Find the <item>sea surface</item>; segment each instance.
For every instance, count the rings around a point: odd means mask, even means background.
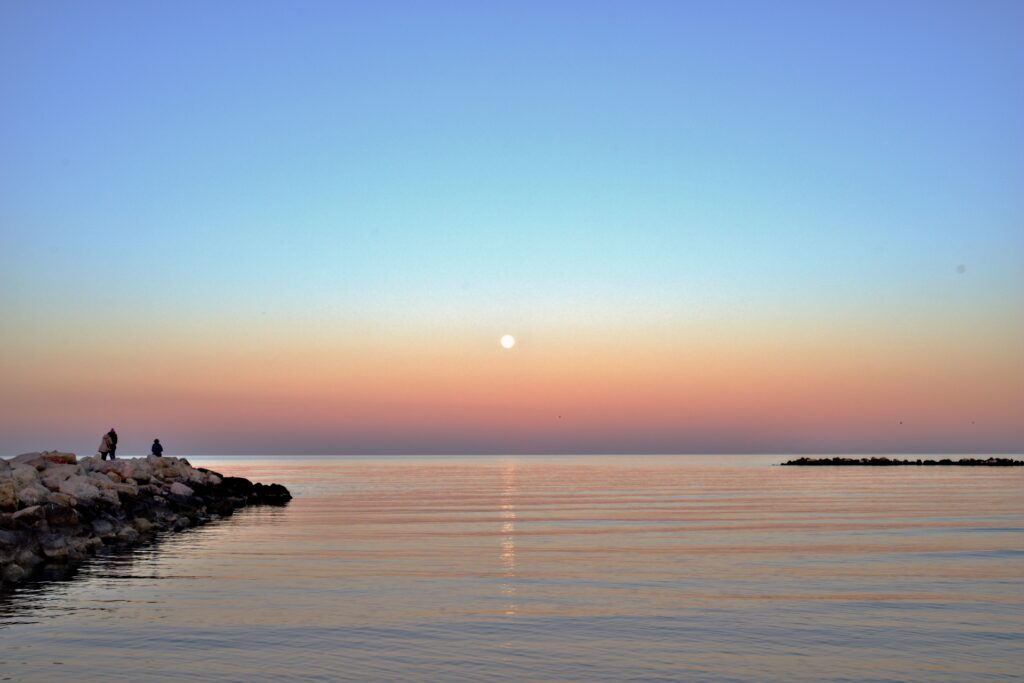
[[[1024,677],[1024,469],[935,467],[857,468],[778,468],[784,456],[279,457],[193,457],[192,464],[289,487],[296,498],[285,507],[255,507],[141,548],[92,560],[68,580],[41,582],[0,595],[0,680],[21,681],[997,681]]]

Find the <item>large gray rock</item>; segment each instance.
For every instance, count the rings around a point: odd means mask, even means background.
[[[194,490],[186,485],[179,482],[175,482],[171,484],[170,490],[171,494],[175,495],[186,496],[191,496],[194,494]]]
[[[38,483],[34,482],[31,484],[21,488],[18,492],[18,498],[20,503],[25,506],[36,506],[49,501],[50,490]]]
[[[11,473],[17,488],[25,487],[37,482],[39,477],[38,472],[34,467],[24,464],[17,464],[12,467]]]
[[[30,452],[28,453],[24,453],[14,457],[9,461],[13,464],[22,464],[37,460],[42,456],[42,452]]]
[[[90,472],[87,476],[89,481],[100,490],[111,488],[114,484],[109,477],[102,473],[96,472]]]
[[[76,465],[60,464],[54,464],[47,467],[40,475],[42,485],[52,491],[58,491],[60,483],[71,477],[82,473],[80,467]]]
[[[152,470],[154,476],[165,480],[172,479],[187,481],[196,471],[191,468],[185,460],[174,457],[162,457],[150,456],[146,459]]]
[[[78,474],[60,483],[59,491],[77,499],[79,503],[93,503],[100,495],[100,490],[85,476]]]

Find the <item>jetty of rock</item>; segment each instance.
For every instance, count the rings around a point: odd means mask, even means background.
[[[185,458],[168,457],[126,458],[104,461],[94,456],[78,458],[73,453],[53,452],[26,453],[9,460],[0,459],[0,584],[15,583],[31,577],[36,569],[47,563],[75,563],[107,546],[131,545],[147,540],[160,531],[177,531],[231,514],[235,509],[254,504],[283,504],[292,498],[286,487],[278,484],[263,485],[238,477],[228,477],[203,468],[193,468]]]
[[[991,457],[983,459],[973,458],[963,458],[955,461],[948,458],[937,460],[927,459],[923,460],[893,459],[886,457],[870,457],[854,458],[837,456],[817,458],[803,457],[785,462],[780,464],[787,466],[950,466],[993,467],[1024,466],[1024,461],[1007,458]]]

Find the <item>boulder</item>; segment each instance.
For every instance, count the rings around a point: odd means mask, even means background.
[[[74,507],[77,503],[76,499],[66,493],[54,492],[49,495],[48,501],[53,504],[66,507]]]
[[[108,519],[99,518],[92,521],[91,525],[93,534],[103,539],[113,538],[116,534],[116,530],[114,524]]]
[[[48,503],[42,506],[48,524],[52,527],[71,527],[76,526],[79,522],[79,516],[77,512],[74,508],[53,503]]]
[[[170,490],[171,494],[175,495],[184,496],[191,496],[195,493],[193,489],[179,482],[176,482],[171,484]]]
[[[98,472],[90,472],[87,476],[90,482],[99,489],[102,490],[112,488],[113,483],[106,474]]]
[[[142,459],[134,459],[129,461],[130,467],[122,474],[126,479],[133,479],[137,482],[141,483],[145,483],[149,482],[153,475],[153,469],[147,461]]]
[[[100,493],[95,502],[103,504],[115,508],[120,508],[120,498],[117,491],[112,487],[116,485],[111,484],[111,488],[101,490]]]
[[[27,453],[24,453],[14,457],[9,461],[13,464],[21,464],[30,462],[41,458],[42,454],[41,452],[31,452]]]
[[[22,544],[25,539],[24,533],[5,529],[0,529],[0,548],[9,548],[13,549]]]
[[[43,561],[42,557],[31,549],[26,548],[17,553],[16,562],[23,567],[28,568],[35,567]]]
[[[19,502],[24,506],[36,506],[42,503],[48,502],[48,498],[50,494],[50,490],[35,481],[33,483],[20,489],[18,493]]]
[[[42,485],[52,491],[58,491],[61,482],[71,477],[82,473],[81,469],[77,465],[55,464],[47,467],[40,475]]]
[[[0,480],[0,511],[13,511],[17,509],[18,503],[17,489],[13,480],[8,479],[6,480]]]
[[[100,491],[86,476],[78,475],[70,478],[60,483],[59,491],[73,497],[80,503],[91,504],[100,496]]]
[[[260,504],[282,504],[288,502],[292,497],[289,491],[283,486],[279,484],[275,484],[265,485],[261,483],[256,483],[249,497],[249,502]]]
[[[122,483],[118,484],[113,484],[113,490],[120,496],[127,496],[134,497],[139,495],[139,488],[137,485],[128,483]]]
[[[50,560],[57,561],[62,561],[68,559],[68,542],[65,536],[58,534],[49,534],[44,536],[40,540],[40,546],[45,557]]]
[[[55,451],[43,452],[41,455],[42,459],[48,462],[64,464],[76,464],[77,460],[75,453],[67,453]]]
[[[0,578],[4,582],[16,583],[22,580],[26,576],[27,571],[17,564],[10,564],[5,567]]]
[[[24,464],[16,464],[11,468],[12,477],[17,488],[21,488],[37,482],[39,478],[38,471],[32,466]]]
[[[20,523],[30,525],[45,519],[45,512],[41,505],[34,505],[24,508],[13,514],[13,520]]]

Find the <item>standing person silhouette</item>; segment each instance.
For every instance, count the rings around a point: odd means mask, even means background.
[[[109,454],[111,460],[115,459],[115,455],[117,447],[118,437],[116,432],[112,426],[108,434],[110,438],[110,445]]]
[[[112,449],[113,449],[110,433],[109,432],[103,435],[98,451],[101,458],[101,460],[106,460],[109,453],[113,459]]]

